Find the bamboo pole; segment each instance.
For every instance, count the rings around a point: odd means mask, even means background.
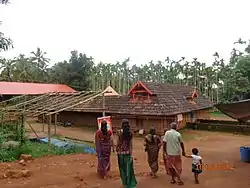
[[[32,114],[33,116],[37,116],[41,115],[44,111],[48,111],[59,110],[62,108],[64,108],[73,104],[80,102],[80,101],[85,99],[97,93],[89,92],[84,92],[86,93],[80,92],[82,93],[77,95],[75,94],[64,99],[65,98],[58,98],[59,100],[52,103],[48,103],[48,105],[44,105],[43,107],[44,108],[39,111],[41,112],[37,112]],[[62,104],[61,101],[64,101]],[[62,97],[64,96],[59,96]]]
[[[54,116],[54,133],[56,136],[57,130],[57,118],[58,114],[56,113]]]
[[[48,127],[48,144],[50,148],[51,142],[51,123],[52,119],[50,114],[49,116]]]
[[[1,130],[3,131],[4,118],[4,113],[2,111],[1,116]]]
[[[41,108],[42,107],[50,104],[54,101],[57,101],[55,100],[62,97],[59,95],[55,95],[49,96],[48,94],[48,100],[46,100],[46,103],[44,100],[36,103],[30,106],[27,110],[32,110],[30,111],[37,109],[37,108]]]
[[[15,128],[16,130],[15,129],[16,133],[15,139],[18,141],[19,141],[19,133],[18,135],[19,131],[19,125],[20,117],[17,118],[19,119],[17,119]]]
[[[41,115],[46,111],[50,111],[55,110],[66,107],[67,106],[72,105],[72,103],[76,103],[82,100],[82,98],[85,98],[93,92],[79,92],[81,93],[65,94],[59,94],[55,96],[53,96],[46,101],[41,104],[36,104],[30,107],[29,110],[31,111],[36,109],[40,109],[39,110],[29,114],[29,116],[37,116]],[[61,101],[64,101],[62,104]]]
[[[43,112],[42,123],[42,130],[44,133],[45,129],[45,114]]]
[[[102,94],[103,104],[103,113],[102,114],[104,118],[105,116],[105,93]]]
[[[51,112],[46,115],[50,115],[61,112],[74,107],[89,101],[97,97],[102,95],[103,92],[101,92],[89,98],[74,104],[63,108],[59,110],[52,112]]]
[[[1,101],[0,104],[1,105],[7,104],[7,102],[11,102],[16,100],[17,99],[21,99],[19,98],[23,97],[23,95],[19,96],[17,96],[7,100]]]
[[[24,122],[25,124],[24,119],[24,115],[22,112],[21,117],[21,144],[25,143],[24,142]]]
[[[36,136],[38,138],[40,138],[37,134],[36,132],[28,121],[26,121],[29,126],[33,132]]]
[[[25,102],[22,102],[15,105],[10,106],[10,108],[13,107],[17,108],[17,107],[25,105],[29,105],[30,103],[37,102],[40,100],[44,99],[43,98],[48,96],[50,94],[48,93],[46,94],[44,94],[28,100],[25,100]],[[23,96],[26,98],[26,95]]]

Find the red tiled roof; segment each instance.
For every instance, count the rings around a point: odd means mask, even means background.
[[[127,95],[123,96],[109,96],[105,97],[105,108],[107,113],[125,114],[138,115],[173,115],[181,113],[185,113],[198,110],[205,109],[213,107],[213,103],[209,100],[202,96],[197,94],[197,97],[193,99],[194,103],[189,102],[187,98],[192,96],[195,87],[187,86],[161,83],[143,82],[139,82],[145,87],[154,95],[151,96],[152,102],[150,103],[133,103],[129,102],[131,97],[132,96]],[[103,98],[104,97],[100,96],[86,103],[83,103],[70,109],[67,109],[67,111],[98,112],[101,112],[103,105]]]
[[[75,90],[70,87],[66,85],[60,84],[53,84],[35,83],[31,83],[13,82],[0,82],[0,94],[3,95],[25,95],[23,94],[33,95],[42,94],[52,92],[63,92],[61,93],[70,92],[76,92]]]

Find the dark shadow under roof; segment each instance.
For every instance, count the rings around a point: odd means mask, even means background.
[[[250,99],[246,99],[248,100],[243,100],[235,102],[234,102],[227,104],[218,104],[214,106],[222,112],[231,117],[235,119],[242,120],[250,120]]]

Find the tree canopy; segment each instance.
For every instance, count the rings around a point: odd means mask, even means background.
[[[70,59],[55,63],[52,67],[48,67],[51,61],[47,56],[47,53],[38,48],[28,56],[21,54],[17,57],[10,59],[0,58],[0,80],[5,81],[35,82],[56,83],[66,84],[78,90],[101,90],[110,85],[121,94],[125,94],[133,84],[139,80],[154,82],[162,82],[174,84],[183,84],[196,87],[199,93],[207,97],[216,102],[222,102],[250,98],[250,43],[240,38],[234,44],[245,45],[245,51],[240,51],[235,48],[232,49],[229,62],[225,62],[218,52],[213,53],[214,61],[210,67],[206,62],[202,62],[195,58],[191,61],[187,61],[185,57],[175,60],[168,57],[163,60],[155,62],[151,61],[141,66],[135,65],[129,66],[130,59],[129,57],[123,61],[115,64],[100,62],[96,65],[93,58],[83,53],[79,53],[72,50]],[[11,39],[7,38],[4,34],[0,32],[0,52],[7,50],[13,47]],[[0,4],[8,4],[10,0],[0,0]]]
[[[30,53],[30,57],[22,54],[12,59],[1,59],[0,63],[2,70],[0,77],[1,80],[10,81],[33,82],[59,83],[66,84],[78,90],[101,90],[110,85],[121,94],[126,94],[130,87],[139,80],[154,82],[163,82],[167,83],[188,85],[196,87],[200,94],[208,97],[215,102],[222,102],[242,99],[249,95],[250,87],[250,65],[249,44],[241,39],[236,42],[246,46],[246,50],[242,52],[236,49],[232,49],[230,60],[227,62],[216,52],[213,54],[214,60],[210,65],[200,61],[196,58],[188,62],[184,56],[175,61],[168,57],[166,59],[155,62],[151,61],[141,66],[135,65],[129,66],[130,58],[124,60],[115,64],[100,62],[96,64],[91,56],[72,50],[70,59],[56,63],[51,67],[48,66],[51,61],[47,56],[46,52],[39,48]]]
[[[7,37],[5,37],[3,33],[0,31],[0,52],[3,51],[5,51],[13,47],[13,43],[11,39]],[[9,1],[7,0],[0,0],[0,4],[5,4],[5,5],[9,3]],[[1,21],[0,23],[1,25]]]

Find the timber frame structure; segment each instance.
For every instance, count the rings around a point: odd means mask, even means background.
[[[40,95],[35,97],[29,97],[27,101],[28,96],[23,96],[15,97],[7,101],[0,102],[0,111],[2,115],[1,123],[10,119],[16,119],[20,117],[20,113],[24,117],[24,121],[29,125],[31,129],[38,138],[40,138],[27,120],[29,118],[34,118],[40,116],[44,117],[42,121],[43,125],[42,129],[44,133],[45,119],[47,119],[48,127],[48,142],[50,146],[51,140],[51,134],[52,116],[54,116],[54,135],[57,131],[57,119],[58,113],[63,111],[85,103],[97,97],[102,96],[104,97],[105,91],[99,92],[101,91],[83,91],[81,92],[59,93],[49,93]],[[18,101],[20,102],[12,105],[13,101]],[[10,105],[6,104],[10,102]]]

